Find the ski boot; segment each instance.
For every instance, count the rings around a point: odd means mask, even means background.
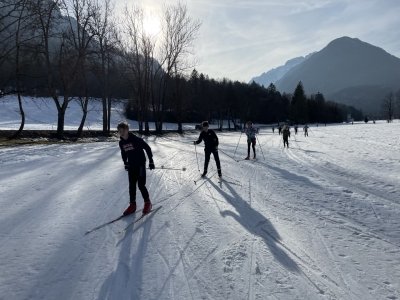
[[[143,214],[147,214],[151,211],[152,207],[152,202],[151,204],[150,200],[148,200],[144,202],[144,207],[142,211]]]
[[[136,210],[136,202],[131,202],[129,206],[123,213],[124,216],[134,213]]]

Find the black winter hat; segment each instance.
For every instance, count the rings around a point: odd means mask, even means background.
[[[202,123],[202,127],[209,127],[209,125],[208,121],[203,121]]]

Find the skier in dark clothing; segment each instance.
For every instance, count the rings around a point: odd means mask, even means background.
[[[219,143],[218,138],[216,134],[213,130],[209,129],[209,124],[206,120],[202,124],[202,132],[201,132],[197,141],[194,141],[194,144],[198,144],[204,141],[205,147],[204,149],[205,153],[204,171],[203,172],[202,177],[206,176],[210,159],[211,153],[213,154],[216,163],[218,174],[219,177],[223,176],[222,175],[219,157],[218,151],[218,147]]]
[[[279,135],[281,135],[282,131],[282,127],[280,124],[278,128]]]
[[[289,144],[288,140],[290,136],[290,129],[288,125],[284,125],[283,130],[282,128],[283,143],[285,148],[285,144],[286,145],[288,149],[289,148]]]
[[[295,134],[296,135],[297,135],[298,129],[298,125],[296,125],[294,126]]]
[[[248,144],[247,151],[247,158],[246,156],[245,160],[249,160],[250,158],[250,145],[252,145],[253,153],[253,157],[255,160],[256,156],[256,148],[255,150],[256,143],[256,139],[257,129],[253,127],[253,123],[250,121],[249,120],[246,124],[246,128],[244,131],[247,137],[247,146]]]
[[[308,138],[308,130],[309,126],[306,124],[303,129],[304,131],[304,136],[307,136]]]
[[[129,127],[127,123],[123,122],[118,124],[117,128],[120,136],[119,147],[120,147],[122,159],[124,163],[126,171],[128,171],[129,183],[130,205],[123,213],[123,215],[128,215],[136,211],[136,184],[137,184],[144,200],[143,214],[147,214],[151,211],[152,205],[146,185],[146,166],[145,168],[146,159],[144,151],[146,151],[149,161],[149,166],[150,170],[156,169],[152,157],[152,152],[150,146],[142,139],[129,132]]]

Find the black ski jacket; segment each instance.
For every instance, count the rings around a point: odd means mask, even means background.
[[[204,141],[206,151],[212,151],[216,149],[218,147],[219,143],[218,138],[216,134],[213,130],[209,129],[207,132],[203,131],[200,134],[198,140],[194,143],[198,144]]]
[[[143,139],[136,136],[132,133],[129,133],[128,139],[126,140],[121,137],[119,142],[119,146],[121,150],[121,154],[124,164],[127,164],[132,167],[137,166],[141,166],[145,164],[146,160],[143,150],[145,150],[150,162],[153,162],[152,156],[152,152],[150,147]]]

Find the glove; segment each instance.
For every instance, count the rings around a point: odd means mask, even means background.
[[[126,171],[129,171],[130,167],[129,164],[125,164],[125,166],[124,166]]]
[[[150,161],[149,164],[149,168],[150,170],[154,170],[155,168],[154,162],[152,161]]]

